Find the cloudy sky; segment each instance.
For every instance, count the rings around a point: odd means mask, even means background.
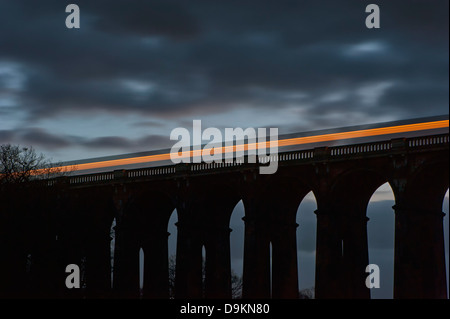
[[[31,145],[55,161],[62,161],[166,148],[174,144],[169,139],[170,131],[177,127],[191,128],[193,119],[201,119],[204,127],[279,127],[280,134],[437,115],[448,114],[449,96],[449,2],[445,0],[402,1],[246,0],[152,0],[148,1],[100,0],[0,0],[0,143]],[[304,231],[299,239],[299,259],[311,261],[303,266],[306,273],[300,281],[303,289],[313,284],[314,236],[314,198],[304,201],[306,211],[299,223]],[[240,244],[244,228],[239,217],[244,208],[238,206],[233,216],[233,265],[239,271]],[[380,197],[372,207],[382,227],[393,227],[391,200]],[[367,29],[365,8],[368,3],[378,3],[381,11],[381,29]],[[81,29],[67,29],[65,6],[75,2],[81,9]],[[392,240],[384,236],[374,236],[371,243],[387,261],[392,251]]]
[[[58,0],[0,0],[0,143],[31,145],[56,161],[151,150],[171,146],[170,131],[176,127],[192,128],[192,119],[202,119],[204,127],[278,127],[281,133],[287,133],[433,115],[448,114],[448,1],[376,1],[381,11],[381,29],[368,29],[365,25],[365,6],[374,1],[280,1],[266,0],[182,1],[160,0],[142,1],[82,0],[74,1],[81,9],[81,29],[66,29],[66,2]]]

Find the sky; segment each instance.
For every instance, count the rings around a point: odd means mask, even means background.
[[[57,0],[0,0],[0,144],[8,143],[32,146],[53,161],[65,161],[166,148],[171,146],[170,133],[176,126],[191,129],[193,120],[202,120],[202,126],[223,129],[227,127],[277,127],[280,134],[448,114],[449,98],[449,4],[447,0],[422,1],[375,0],[321,1],[263,0],[153,0],[149,1],[101,0],[75,0],[68,2]],[[304,260],[313,260],[314,214],[305,214],[303,224],[310,234],[299,251]],[[81,12],[80,29],[67,29],[65,23],[67,15],[64,8],[70,3],[78,4]],[[366,4],[379,4],[381,28],[366,29]],[[382,220],[393,204],[377,193],[372,214]],[[314,200],[305,199],[306,211],[313,212]],[[233,262],[237,266],[242,252],[236,247]],[[307,273],[303,278],[313,278],[313,266],[307,264]],[[392,245],[384,242],[378,249],[392,249]],[[234,221],[235,235],[242,225]],[[373,243],[384,238],[374,237]]]
[[[74,0],[81,10],[80,29],[66,29],[66,2],[55,0],[0,0],[0,142],[32,146],[54,161],[73,160],[165,148],[174,144],[169,140],[170,132],[177,127],[192,128],[192,120],[201,119],[203,127],[278,127],[280,134],[437,115],[448,114],[448,1],[376,1],[380,8],[380,29],[368,29],[365,25],[365,6],[373,1],[282,1],[264,0],[225,1],[169,0],[139,1]]]

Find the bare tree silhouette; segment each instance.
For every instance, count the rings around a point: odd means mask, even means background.
[[[71,169],[63,169],[60,164],[54,164],[42,154],[38,154],[32,147],[21,147],[17,145],[6,144],[0,146],[0,249],[2,253],[2,262],[0,266],[0,297],[5,296],[9,298],[39,296],[58,296],[56,289],[57,283],[52,271],[57,268],[56,249],[51,234],[55,234],[58,227],[58,205],[57,200],[61,183],[53,183],[58,177],[62,177],[70,173]]]
[[[306,288],[299,291],[299,299],[314,299],[315,297],[314,290],[315,292],[314,287],[309,287],[311,288]]]
[[[40,180],[64,176],[71,172],[75,167],[66,168],[62,168],[61,163],[53,163],[42,154],[43,153],[38,154],[33,147],[21,147],[18,145],[5,144],[0,146],[0,185],[2,188],[14,185],[21,184],[35,180]]]

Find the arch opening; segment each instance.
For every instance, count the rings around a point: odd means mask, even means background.
[[[314,213],[317,209],[317,201],[314,194],[311,190],[302,200],[298,207],[296,217],[296,222],[299,226],[297,228],[297,253],[298,275],[299,281],[298,286],[300,299],[314,299],[315,283],[316,248],[317,219]]]
[[[144,279],[145,274],[144,272],[145,260],[145,256],[144,251],[142,247],[140,247],[139,252],[139,297],[141,298],[143,297]]]
[[[206,253],[206,249],[205,245],[202,245],[202,256],[201,275],[201,284],[202,294],[201,292],[202,298],[206,298],[206,277],[207,273],[206,266],[206,257],[207,259]]]
[[[111,237],[110,246],[110,255],[111,261],[110,259],[111,278],[110,283],[111,281],[111,287],[109,288],[113,288],[114,286],[114,266],[115,250],[116,230],[116,218],[114,218],[111,224],[110,231],[110,239]]]
[[[229,228],[231,229],[230,238],[230,247],[231,269],[231,291],[233,299],[240,299],[242,296],[242,288],[243,264],[244,248],[245,228],[243,218],[245,215],[245,209],[242,199],[235,206],[230,217]]]
[[[449,297],[449,283],[450,269],[449,248],[449,231],[450,233],[449,226],[449,218],[450,220],[449,211],[449,189],[447,189],[447,191],[444,197],[443,204],[443,210],[442,210],[445,214],[443,223],[444,225],[444,237],[445,257],[445,261],[447,266],[446,269],[446,275],[447,293],[448,299]]]
[[[394,248],[395,216],[393,208],[395,202],[395,196],[390,184],[387,182],[378,187],[372,195],[368,203],[366,215],[369,219],[367,226],[367,230],[369,257],[369,263],[378,265],[380,272],[380,287],[376,288],[370,289],[371,299],[393,299],[394,256]]]
[[[273,259],[273,248],[272,241],[270,241],[269,244],[269,297],[272,298],[273,298]]]
[[[140,298],[168,298],[169,290],[168,285],[169,281],[168,268],[168,225],[170,217],[174,210],[171,198],[162,192],[146,190],[132,197],[126,204],[123,215],[119,221],[119,232],[116,236],[116,246],[120,247],[115,254],[115,263],[120,265],[120,272],[114,275],[119,294],[136,295]]]
[[[177,209],[174,209],[170,216],[168,223],[167,229],[168,233],[168,271],[169,279],[168,277],[169,285],[169,299],[175,299],[175,291],[176,269],[176,263],[177,241],[178,233],[176,225],[178,221],[178,216]]]

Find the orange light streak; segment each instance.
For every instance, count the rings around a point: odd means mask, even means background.
[[[449,120],[438,121],[403,125],[361,130],[302,137],[278,140],[278,147],[298,145],[322,142],[368,137],[391,134],[402,133],[449,127]],[[170,160],[171,153],[152,155],[128,158],[102,161],[89,163],[76,164],[75,171],[103,168],[117,166],[127,165]],[[179,156],[179,158],[196,157],[201,156],[202,152],[209,152],[213,149],[220,154],[234,153],[238,151],[254,150],[261,148],[270,148],[270,141],[265,142],[245,144],[212,148],[206,148],[202,150],[190,151],[184,156]],[[60,169],[69,169],[74,166],[61,166]]]

